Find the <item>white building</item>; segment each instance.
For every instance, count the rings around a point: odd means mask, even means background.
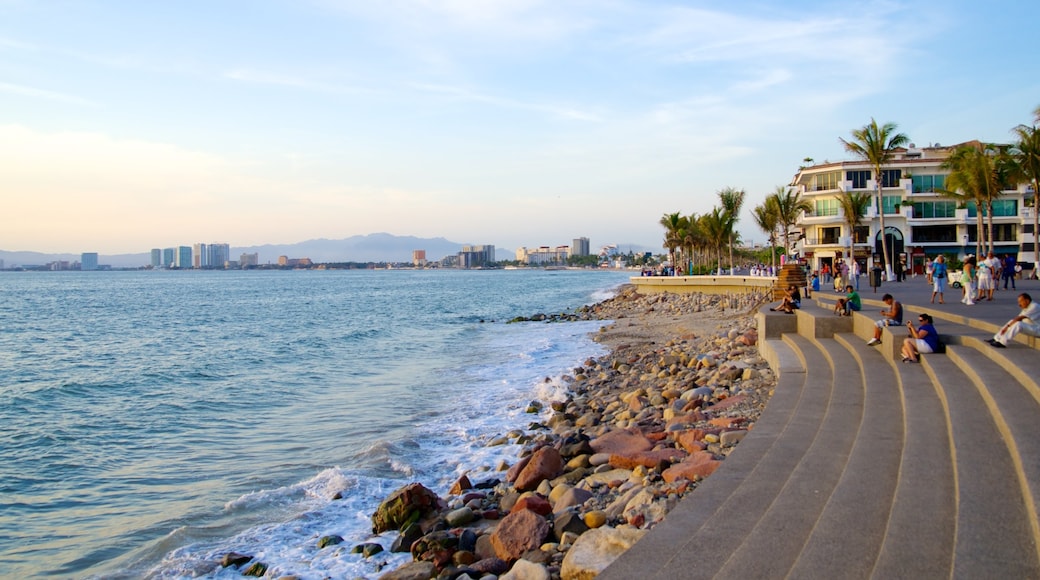
[[[881,186],[881,208],[877,203],[877,184],[870,165],[864,161],[829,162],[799,169],[792,184],[813,208],[801,214],[795,225],[801,235],[797,249],[814,270],[830,265],[851,249],[865,271],[872,257],[882,261],[881,233],[879,211],[883,211],[888,246],[894,265],[903,258],[912,272],[923,274],[926,259],[941,253],[960,258],[976,252],[977,226],[975,203],[970,202],[958,208],[958,201],[941,194],[948,170],[942,168],[943,161],[959,146],[945,147],[937,145],[917,149],[912,143],[909,148],[896,150],[891,162],[882,167]],[[1032,208],[1024,208],[1024,200],[1033,196],[1024,184],[1015,189],[1006,191],[993,203],[994,251],[999,256],[1009,253],[1028,262],[1033,260]],[[869,193],[871,200],[864,219],[850,232],[838,199],[846,191]]]

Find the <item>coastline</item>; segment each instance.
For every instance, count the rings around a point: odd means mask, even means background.
[[[391,580],[434,577],[479,578],[486,576],[578,579],[594,577],[657,523],[721,464],[753,426],[775,388],[775,376],[757,350],[753,315],[768,299],[767,295],[638,294],[634,286],[624,285],[614,297],[578,310],[576,319],[611,321],[591,337],[609,349],[608,354],[588,360],[559,379],[568,387],[565,401],[532,402],[526,411],[533,417],[526,432],[514,431],[489,440],[486,445],[521,444],[518,461],[476,468],[459,478],[446,496],[440,496],[417,482],[391,493],[373,516],[374,538],[351,548],[373,561],[376,569],[393,566],[387,552],[411,552],[411,561],[375,577]],[[245,554],[227,554],[223,563],[247,575],[267,572],[261,561]],[[335,545],[345,540],[335,536],[319,538],[319,545]],[[395,538],[390,546],[375,541]]]

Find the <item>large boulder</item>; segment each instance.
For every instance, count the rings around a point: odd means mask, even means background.
[[[614,430],[592,440],[589,444],[596,453],[601,453],[623,455],[630,455],[641,452],[650,451],[653,447],[653,443],[640,433],[635,433],[625,430]]]
[[[508,562],[515,561],[528,551],[539,548],[548,536],[551,530],[550,525],[544,517],[532,511],[524,509],[513,512],[503,518],[491,536],[491,543],[497,557]]]
[[[514,487],[521,491],[527,491],[535,489],[543,480],[554,478],[562,472],[563,466],[563,461],[559,451],[552,447],[547,446],[541,448],[532,455],[530,459],[514,481]]]
[[[397,530],[408,524],[415,522],[424,515],[438,508],[440,499],[438,495],[419,483],[411,483],[397,490],[382,502],[372,517],[374,535],[390,530]]]
[[[600,527],[582,534],[568,551],[562,563],[561,580],[592,580],[598,575],[619,556],[630,548],[646,534],[646,530],[623,528]]]

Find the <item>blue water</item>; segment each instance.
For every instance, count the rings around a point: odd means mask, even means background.
[[[559,398],[563,387],[554,379],[601,349],[588,338],[601,322],[504,324],[512,316],[567,311],[602,299],[628,278],[628,273],[592,271],[444,271],[144,272],[0,273],[0,568],[7,577],[141,578],[240,577],[214,565],[228,550],[252,554],[271,566],[272,573],[310,578],[376,576],[375,562],[399,563],[408,556],[380,555],[369,562],[349,552],[351,544],[370,539],[370,515],[381,499],[406,482],[419,481],[443,494],[459,474],[516,457],[516,445],[486,447],[488,438],[532,421],[523,410],[529,400]],[[337,533],[348,540],[341,547],[316,550],[317,537]],[[392,534],[375,539],[389,548]]]

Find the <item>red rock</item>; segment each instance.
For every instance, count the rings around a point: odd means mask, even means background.
[[[742,417],[722,417],[709,420],[709,424],[715,426],[725,429],[730,428],[734,428],[746,422],[746,418]]]
[[[665,448],[641,452],[628,455],[611,454],[609,462],[612,467],[626,469],[633,469],[637,466],[654,467],[663,461],[671,462],[680,461],[686,457],[686,452],[680,449],[672,448]]]
[[[464,491],[472,489],[472,485],[470,481],[464,473],[452,486],[449,491],[449,495],[460,495]]]
[[[660,442],[668,437],[668,432],[661,430],[663,431],[658,431],[646,433],[642,435],[652,442]]]
[[[590,445],[596,453],[606,453],[626,455],[643,451],[649,451],[653,446],[652,442],[641,434],[632,432],[627,430],[615,430],[607,433],[590,441]]]
[[[734,406],[746,400],[747,396],[745,395],[736,395],[719,402],[709,409],[713,411],[723,410],[730,407]]]
[[[532,456],[530,455],[521,459],[514,465],[508,469],[506,476],[506,482],[513,483],[530,461]]]
[[[513,482],[516,489],[522,491],[534,490],[543,480],[554,478],[562,472],[564,464],[559,451],[552,447],[547,446],[539,449],[532,455],[529,461]]]
[[[539,548],[551,532],[551,527],[545,518],[527,509],[513,512],[504,517],[491,535],[491,543],[497,557],[508,562],[514,561],[530,550]]]
[[[685,461],[671,466],[662,473],[662,477],[666,482],[671,483],[679,479],[685,478],[692,481],[699,477],[703,478],[708,476],[715,471],[722,462],[714,459],[714,456],[710,452],[702,451],[690,455]]]
[[[691,429],[678,433],[675,437],[675,441],[684,449],[689,453],[693,453],[704,450],[706,446],[702,441],[706,431],[699,429]]]
[[[552,507],[548,500],[537,495],[528,495],[520,499],[512,508],[511,513],[519,510],[526,509],[530,510],[540,515],[545,516],[552,512]]]

